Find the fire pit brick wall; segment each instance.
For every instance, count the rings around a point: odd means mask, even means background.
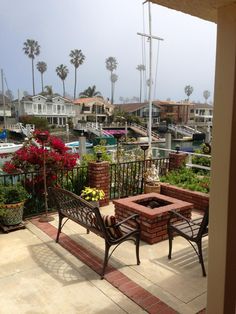
[[[193,203],[195,209],[202,210],[206,210],[209,206],[209,195],[204,193],[193,191],[188,190],[178,187],[165,183],[161,183],[161,194],[165,195],[182,200],[188,202]]]
[[[113,201],[115,205],[115,214],[118,220],[122,220],[135,213],[137,213],[140,215],[139,218],[141,229],[141,239],[149,244],[153,244],[159,242],[168,238],[167,229],[167,222],[169,218],[169,212],[165,210],[152,217],[150,215],[137,211],[133,208],[130,207],[130,199],[134,199],[136,200],[140,199],[144,196],[139,194],[139,196],[122,199]],[[176,211],[179,212],[187,218],[191,218],[191,213],[193,205],[188,203],[175,200],[179,202],[176,205]],[[135,223],[129,222],[130,226],[135,226]],[[168,205],[174,209],[173,205]],[[148,195],[152,195],[156,193],[151,193]],[[174,198],[168,198],[172,200]],[[180,209],[177,208],[180,207]]]

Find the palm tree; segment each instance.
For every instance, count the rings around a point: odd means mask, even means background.
[[[69,72],[69,71],[66,65],[61,64],[61,65],[56,68],[56,72],[58,76],[59,76],[62,81],[63,85],[63,97],[65,97],[65,80]]]
[[[31,59],[32,63],[32,75],[33,91],[33,95],[35,95],[34,75],[34,60],[36,55],[37,57],[40,53],[40,46],[37,41],[36,41],[32,39],[27,39],[25,43],[24,41],[24,45],[23,49],[25,54]]]
[[[76,50],[71,50],[70,55],[69,55],[71,58],[70,62],[74,65],[75,69],[75,76],[74,93],[74,100],[76,97],[76,93],[77,77],[77,70],[80,65],[82,65],[85,59],[85,55],[83,54],[81,50],[75,49]]]
[[[115,58],[114,57],[110,57],[106,59],[106,62],[105,60],[107,70],[111,72],[111,77],[110,75],[111,83],[111,102],[113,105],[113,96],[114,88],[113,84],[114,85],[111,78],[112,78],[113,71],[117,68],[117,64],[118,64]]]
[[[143,74],[142,71],[143,73],[146,69],[145,65],[141,64],[139,64],[136,68],[139,72],[140,70],[140,95],[139,100],[140,104],[142,100],[142,78]]]
[[[209,90],[205,90],[203,93],[203,97],[205,98],[205,103],[207,103],[207,101],[210,96],[210,91]]]
[[[112,72],[111,76],[110,80],[111,78],[112,93],[111,103],[113,104],[114,98],[114,94],[115,84],[118,79],[118,74],[117,76],[114,72],[113,74]]]
[[[37,68],[38,70],[41,74],[41,79],[42,91],[42,93],[44,89],[43,78],[43,74],[47,69],[47,64],[45,62],[41,61],[40,60],[37,64]]]
[[[188,97],[188,102],[189,100],[189,96],[193,93],[193,89],[194,90],[192,86],[189,85],[185,86],[185,90],[184,88],[185,93]]]
[[[80,98],[87,98],[94,97],[98,97],[102,98],[102,96],[100,92],[98,91],[96,91],[96,86],[94,85],[91,87],[89,87],[79,94]]]

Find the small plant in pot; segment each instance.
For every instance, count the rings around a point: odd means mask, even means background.
[[[101,189],[93,188],[89,187],[85,187],[81,192],[81,197],[87,201],[88,201],[94,204],[95,205],[99,206],[99,200],[103,200],[105,196],[105,194],[103,190]]]
[[[1,223],[7,226],[14,225],[16,225],[22,222],[23,214],[24,204],[29,195],[25,189],[21,184],[14,184],[16,185],[11,185],[3,186],[5,185],[0,185],[0,219]]]

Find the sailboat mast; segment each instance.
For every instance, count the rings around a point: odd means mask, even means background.
[[[149,114],[148,133],[148,138],[149,152],[151,152],[152,136],[152,30],[151,11],[151,4],[149,0],[148,4],[149,18],[149,98]]]

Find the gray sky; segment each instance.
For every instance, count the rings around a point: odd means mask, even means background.
[[[135,0],[47,0],[1,0],[0,21],[0,39],[1,43],[0,58],[0,66],[4,71],[9,88],[16,94],[18,88],[32,93],[31,60],[22,52],[23,43],[27,38],[37,40],[41,47],[41,52],[34,62],[44,61],[48,64],[48,69],[44,76],[44,85],[52,85],[54,91],[62,94],[62,83],[55,71],[56,67],[62,63],[68,66],[70,72],[66,81],[66,91],[73,96],[74,78],[74,69],[69,60],[69,54],[71,49],[81,49],[87,58],[78,71],[78,82],[77,89],[78,93],[94,84],[104,97],[110,97],[110,86],[109,73],[105,67],[105,59],[110,56],[116,57],[118,64],[116,73],[119,77],[115,88],[115,99],[117,103],[120,96],[127,97],[139,96],[139,73],[136,69],[137,64],[142,63],[142,49],[141,39],[136,32],[143,32],[143,1]],[[207,89],[211,92],[210,101],[212,99],[214,84],[215,51],[216,41],[216,25],[212,23],[152,4],[152,22],[153,34],[165,39],[160,45],[156,86],[156,99],[166,100],[168,98],[178,101],[186,98],[184,87],[191,84],[195,90],[189,99],[197,101],[203,101],[203,91]],[[41,92],[40,73],[35,69],[36,92]],[[144,7],[145,32],[148,32],[147,3]],[[154,44],[154,64],[156,61],[157,43],[155,40]],[[148,56],[148,43],[146,43],[146,53]],[[155,74],[155,63],[153,70]]]

